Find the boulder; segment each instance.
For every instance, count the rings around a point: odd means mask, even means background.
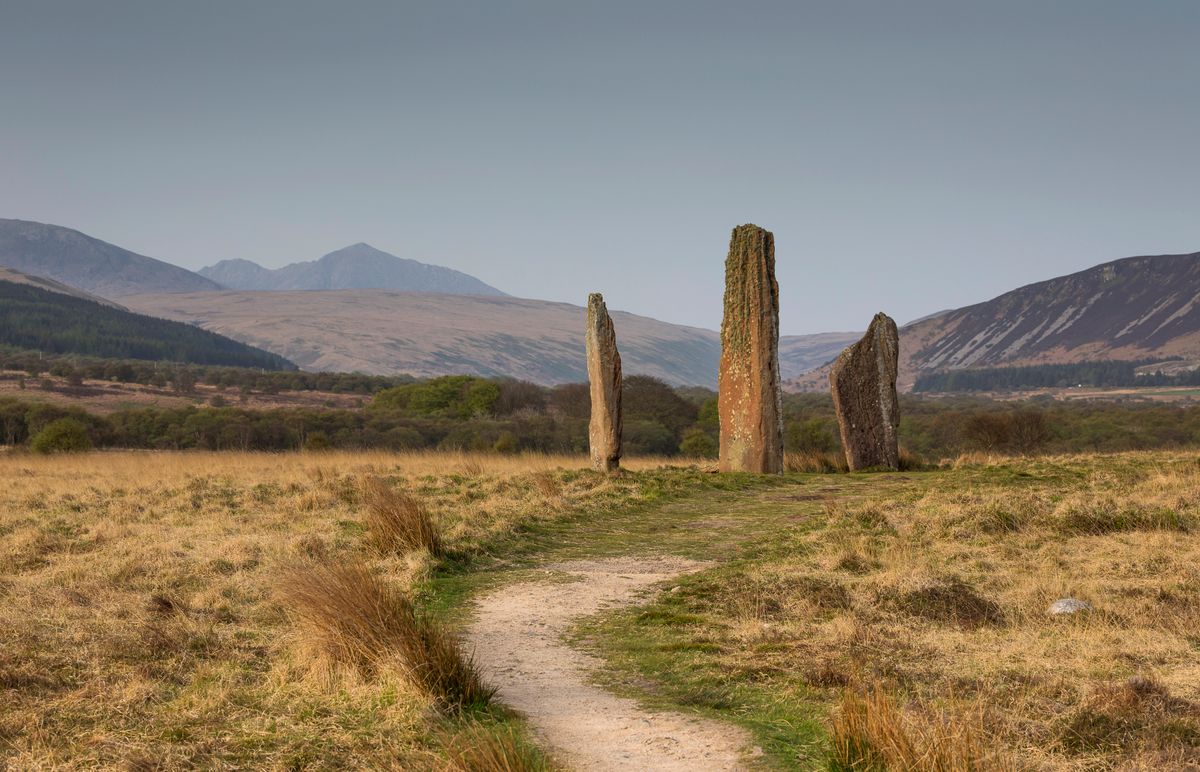
[[[1074,598],[1064,598],[1055,601],[1048,609],[1047,613],[1052,616],[1063,616],[1072,615],[1092,610],[1092,606],[1088,602]]]
[[[783,469],[783,441],[780,375],[778,353],[779,327],[778,285],[776,280],[773,234],[757,226],[748,224],[733,228],[725,269],[724,314],[721,329],[721,353],[719,377],[719,413],[720,425],[719,468],[721,472],[739,471],[761,473],[781,473]]]
[[[863,338],[843,351],[833,365],[829,375],[833,402],[839,425],[843,445],[850,470],[872,468],[899,469],[898,433],[899,411],[896,383],[898,368],[899,339],[896,323],[884,313],[877,313]]]
[[[621,405],[622,385],[622,367],[613,324],[601,294],[589,294],[587,310],[587,326],[585,341],[591,400],[591,414],[589,426],[589,442],[592,465],[597,470],[611,472],[618,469],[621,455],[622,415]]]

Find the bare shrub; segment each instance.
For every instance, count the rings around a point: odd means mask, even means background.
[[[305,563],[286,570],[279,581],[279,595],[309,639],[332,663],[351,667],[366,677],[375,674],[388,663],[397,662],[408,680],[442,706],[455,709],[487,703],[493,691],[484,685],[471,659],[462,657],[451,635],[442,626],[415,611],[409,598],[372,573],[361,561],[326,564]]]
[[[936,716],[920,721],[901,712],[878,685],[864,695],[848,690],[844,693],[832,727],[829,769],[841,772],[868,770],[910,770],[914,772],[975,772],[979,770],[1006,770],[1014,768],[1012,764],[989,750],[978,719],[967,720]]]
[[[443,545],[437,528],[424,504],[416,497],[394,488],[383,478],[373,476],[366,479],[364,495],[366,506],[364,521],[367,543],[379,554],[396,554],[424,548],[435,557],[441,557],[444,553]]]

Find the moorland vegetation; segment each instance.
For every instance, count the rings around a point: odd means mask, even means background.
[[[1003,458],[974,454],[932,470],[894,474],[711,475],[697,467],[633,458],[619,477],[585,471],[585,456],[355,452],[304,454],[116,452],[46,456],[1,454],[0,573],[0,765],[146,768],[187,766],[539,770],[554,768],[518,719],[493,700],[469,657],[450,646],[470,617],[470,599],[513,581],[550,580],[556,562],[587,556],[674,554],[713,562],[639,607],[614,610],[582,623],[574,637],[608,662],[600,677],[612,688],[653,706],[714,717],[744,726],[764,753],[755,763],[776,769],[988,769],[1183,768],[1200,754],[1200,693],[1194,660],[1200,620],[1197,530],[1200,525],[1200,467],[1192,453],[1167,452]],[[1063,596],[1085,600],[1093,610],[1063,619],[1046,614],[1050,603]]]

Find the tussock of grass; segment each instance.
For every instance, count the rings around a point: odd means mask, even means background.
[[[903,447],[899,447],[898,465],[899,471],[920,471],[932,469],[936,466],[918,454]]]
[[[289,568],[279,580],[279,595],[300,625],[306,639],[333,663],[350,666],[369,677],[392,662],[399,666],[405,678],[445,708],[455,709],[486,704],[494,691],[484,685],[472,662],[461,655],[451,635],[435,622],[416,613],[408,597],[371,572],[366,565],[352,560],[331,564],[306,564]]]
[[[1059,720],[1057,742],[1065,752],[1072,755],[1114,751],[1137,746],[1164,751],[1186,747],[1200,750],[1200,729],[1193,721],[1200,716],[1200,706],[1185,700],[1174,697],[1164,685],[1152,677],[1137,675],[1117,684],[1106,684],[1092,692],[1084,702]]]
[[[893,770],[906,770],[910,772],[971,772],[1012,769],[1011,764],[987,748],[981,721],[978,717],[949,719],[943,716],[928,716],[921,719],[903,714],[881,688],[875,687],[863,695],[849,690],[844,693],[833,723],[829,769],[838,772],[889,772]]]
[[[1173,506],[1131,498],[1107,496],[1065,502],[1050,516],[1058,529],[1067,534],[1102,534],[1135,531],[1166,530],[1188,532],[1194,528],[1196,517],[1184,508],[1194,510],[1194,504],[1189,503]]]
[[[845,473],[850,470],[844,454],[839,451],[823,451],[807,450],[789,452],[785,453],[785,468],[786,472],[827,474],[838,473]]]
[[[998,625],[1004,623],[1004,613],[997,603],[982,596],[969,583],[957,578],[934,578],[921,582],[919,586],[898,591],[885,591],[880,593],[881,602],[906,613],[933,621],[970,627],[988,624]]]
[[[554,768],[543,752],[510,726],[474,722],[459,731],[444,733],[442,739],[444,751],[447,759],[443,772],[552,772]]]
[[[532,474],[532,478],[537,489],[542,496],[548,499],[553,499],[559,497],[562,492],[562,485],[555,475],[547,471],[543,471]]]
[[[425,549],[435,558],[443,556],[444,550],[439,531],[426,507],[417,497],[396,489],[380,476],[370,476],[364,482],[364,497],[366,505],[364,520],[367,542],[378,554],[402,554],[409,551]]]

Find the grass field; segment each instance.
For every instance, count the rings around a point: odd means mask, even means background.
[[[615,479],[586,471],[584,458],[372,453],[294,454],[104,453],[46,458],[8,452],[0,463],[0,768],[108,767],[139,769],[205,767],[475,769],[549,767],[518,718],[483,699],[452,710],[395,656],[338,657],[296,598],[296,578],[352,565],[423,618],[454,627],[468,620],[472,595],[531,575],[542,563],[576,557],[669,553],[712,561],[713,568],[680,579],[645,605],[592,618],[573,633],[578,644],[605,656],[601,681],[654,707],[698,712],[743,725],[754,733],[764,768],[833,769],[1177,768],[1200,762],[1200,465],[1190,453],[1158,453],[1018,459],[966,459],[929,471],[894,474],[790,474],[778,479],[719,475],[646,458]],[[440,557],[383,540],[368,492],[408,491],[440,532]],[[1095,610],[1067,620],[1047,616],[1049,603],[1067,595],[1091,602]]]

